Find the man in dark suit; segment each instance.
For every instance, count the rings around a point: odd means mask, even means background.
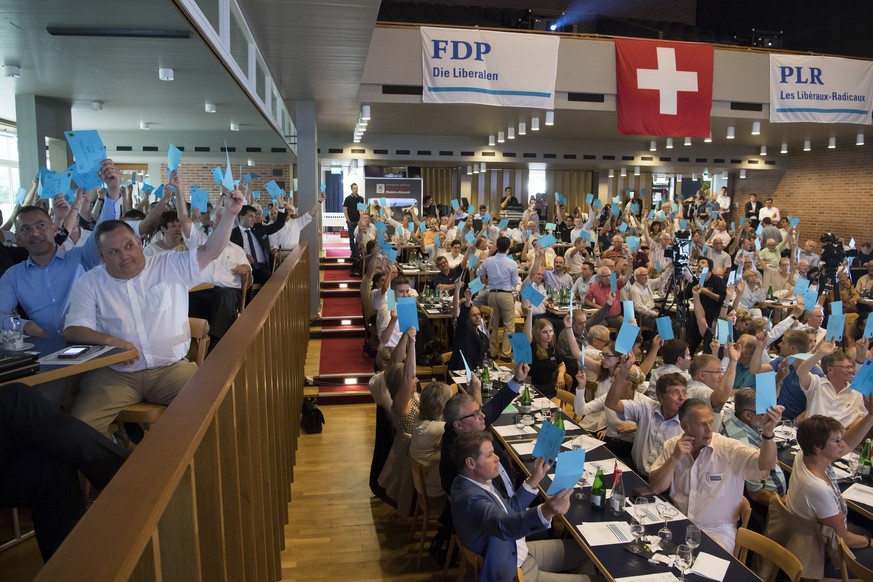
[[[276,199],[278,206],[278,211],[276,219],[273,223],[265,225],[260,222],[260,217],[257,211],[253,206],[245,205],[239,213],[239,225],[231,231],[230,241],[243,248],[252,267],[253,282],[259,284],[265,283],[272,273],[273,265],[273,257],[270,251],[269,236],[279,231],[285,225],[286,213],[284,200],[281,196]]]
[[[757,229],[759,222],[759,213],[762,207],[762,203],[758,201],[757,196],[755,193],[749,195],[749,200],[745,205],[745,214],[746,220],[750,222],[753,229]]]
[[[513,580],[518,567],[522,570],[525,579],[546,580],[589,581],[585,575],[557,575],[552,573],[578,570],[585,563],[585,555],[572,539],[552,539],[527,542],[525,536],[549,528],[554,515],[563,515],[569,510],[571,489],[566,489],[549,498],[546,502],[532,508],[527,507],[537,497],[537,487],[549,469],[544,458],[536,458],[531,475],[508,497],[491,484],[499,475],[499,459],[495,453],[490,434],[484,431],[460,434],[455,442],[454,459],[458,474],[451,489],[452,508],[455,530],[461,544],[484,558],[481,580]]]

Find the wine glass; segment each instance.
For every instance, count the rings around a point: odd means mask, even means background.
[[[14,313],[4,314],[0,318],[0,331],[2,331],[2,340],[7,349],[16,349],[16,345],[20,340],[22,336],[22,328],[20,316]]]
[[[693,562],[693,552],[691,546],[684,544],[677,546],[675,565],[680,571],[681,577],[681,581],[684,582],[685,580],[684,576],[685,570],[691,566]]]
[[[633,511],[636,518],[640,523],[645,524],[646,520],[651,514],[650,509],[653,499],[645,496],[641,496],[636,498],[633,503]]]
[[[632,519],[630,525],[630,530],[634,538],[634,545],[639,546],[640,544],[640,540],[645,532],[645,527],[642,522],[636,519]]]
[[[685,542],[692,550],[692,560],[693,558],[693,551],[700,545],[701,541],[701,533],[699,528],[695,524],[691,524],[687,526],[685,534]]]
[[[579,500],[583,500],[587,498],[587,496],[584,491],[584,489],[587,485],[587,478],[584,470],[579,480],[576,485],[577,492],[574,495],[574,497]]]
[[[670,506],[659,503],[656,507],[661,518],[664,519],[664,523],[661,529],[657,533],[662,542],[667,542],[672,541],[672,533],[667,524],[670,518],[677,516],[677,510]]]

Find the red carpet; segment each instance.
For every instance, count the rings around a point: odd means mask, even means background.
[[[351,253],[347,245],[345,248],[331,248],[325,247],[325,252],[327,257],[337,257],[341,258],[346,257],[350,257]]]
[[[368,373],[373,373],[374,360],[364,353],[362,348],[363,338],[355,337],[353,338],[332,338],[322,339],[321,348],[319,374]]]
[[[350,316],[361,316],[362,312],[361,299],[358,297],[339,297],[337,298],[324,298],[322,316],[325,317]]]
[[[334,281],[357,280],[358,278],[351,277],[349,268],[342,269],[327,269],[323,271],[323,281]]]

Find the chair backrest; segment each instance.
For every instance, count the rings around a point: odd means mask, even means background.
[[[561,404],[561,408],[564,413],[574,419],[576,419],[574,407],[575,399],[575,395],[567,390],[561,389],[557,389],[557,397]],[[565,384],[569,387],[571,380],[567,380],[571,377],[565,373]]]
[[[480,574],[483,566],[484,560],[482,556],[468,549],[458,540],[457,542],[460,550],[460,564],[462,568],[468,563],[473,569],[474,580],[479,580]],[[521,568],[517,568],[517,573],[515,578],[515,582],[524,582],[524,577]]]
[[[442,364],[444,365],[448,365],[448,364],[451,359],[452,353],[450,350],[449,352],[445,352],[440,355],[439,358]]]
[[[736,547],[741,549],[739,560],[745,563],[749,551],[759,555],[772,562],[787,575],[792,582],[799,582],[804,565],[790,551],[777,543],[762,535],[742,527],[737,530]],[[775,579],[778,572],[774,571],[770,580]]]
[[[850,581],[849,572],[856,578],[866,582],[873,582],[873,571],[858,562],[853,552],[852,552],[841,538],[839,544],[841,563],[841,572],[843,582]]]
[[[410,459],[414,487],[418,495],[421,496],[427,497],[426,492],[426,487],[425,483],[426,479],[426,471],[424,466],[414,459]]]
[[[740,520],[739,526],[743,528],[747,528],[750,518],[752,510],[749,500],[745,497],[742,497],[740,506],[739,510]]]
[[[210,341],[209,332],[209,324],[206,319],[189,317],[189,325],[192,339],[187,358],[199,366],[202,365],[207,353]]]
[[[488,306],[483,305],[479,307],[480,313],[485,324],[489,325],[493,312],[492,308]]]
[[[241,291],[240,306],[238,311],[240,315],[244,310],[246,305],[246,301],[248,293],[247,292],[249,288],[252,284],[252,274],[250,270],[247,270],[241,277]]]

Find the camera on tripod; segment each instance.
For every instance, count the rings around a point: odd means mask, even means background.
[[[671,260],[674,268],[674,273],[678,275],[682,273],[685,267],[689,266],[691,247],[691,233],[687,230],[680,230],[675,233],[674,243],[669,247],[665,248],[664,253],[664,257]]]

